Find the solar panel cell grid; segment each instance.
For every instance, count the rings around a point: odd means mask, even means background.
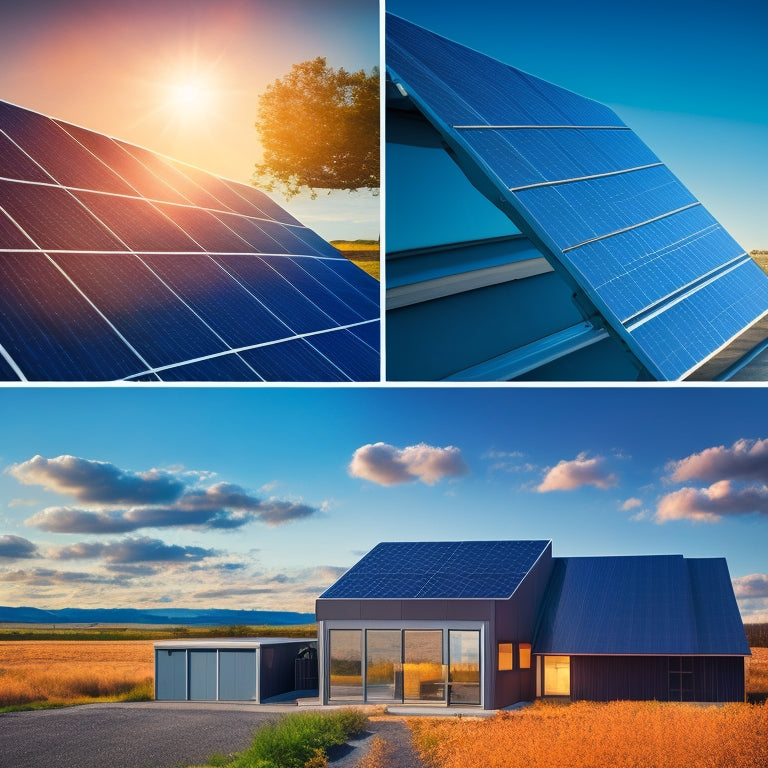
[[[539,79],[392,16],[387,15],[387,59],[391,76],[442,136],[471,180],[483,176],[513,222],[533,239],[547,259],[561,266],[573,287],[594,303],[594,310],[585,306],[584,316],[600,312],[654,378],[675,378],[704,360],[768,310],[768,277],[753,268],[730,275],[732,263],[745,253],[644,143],[607,107]],[[621,324],[640,314],[657,312],[661,315],[645,325]],[[508,126],[496,131],[471,126]],[[710,279],[719,285],[704,287]]]
[[[267,380],[306,382],[323,381],[335,382],[352,380],[339,367],[322,355],[305,339],[294,339],[278,344],[272,344],[254,348],[241,353],[242,358],[262,377]]]
[[[315,346],[297,336],[306,333],[332,336],[339,326],[361,322],[378,328],[378,284],[261,192],[166,159],[151,151],[0,102],[0,276],[0,377],[14,380],[204,380],[219,381],[300,380],[328,381],[378,378],[378,358],[359,336],[343,331]],[[269,351],[256,353],[264,370],[262,375],[231,349],[257,348],[269,343]],[[352,272],[305,268],[304,263],[326,261],[352,267]],[[25,152],[39,161],[51,175],[46,174]],[[267,253],[274,267],[256,254]]]

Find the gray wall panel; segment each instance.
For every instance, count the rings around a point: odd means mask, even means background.
[[[187,696],[186,689],[186,650],[171,650],[159,649],[155,651],[156,665],[156,700],[185,700]]]
[[[213,649],[190,649],[189,654],[189,700],[215,700],[217,696],[217,672],[216,668],[217,652]]]
[[[220,649],[219,654],[219,699],[224,701],[233,700],[256,700],[256,649]]]

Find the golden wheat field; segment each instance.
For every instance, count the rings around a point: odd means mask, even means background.
[[[151,641],[2,641],[0,645],[0,707],[41,702],[66,704],[100,699],[151,698],[153,687],[153,645]]]
[[[768,704],[735,704],[711,706],[642,702],[615,702],[604,704],[582,702],[566,705],[538,702],[534,706],[517,712],[500,714],[489,720],[469,719],[419,719],[410,722],[416,746],[428,765],[438,768],[465,768],[470,765],[488,768],[595,768],[602,765],[617,768],[768,768]]]

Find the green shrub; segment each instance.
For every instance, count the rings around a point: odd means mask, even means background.
[[[275,723],[269,724],[258,730],[249,749],[237,755],[227,764],[227,768],[304,768],[308,765],[315,766],[323,765],[326,751],[331,746],[343,744],[351,737],[363,731],[367,723],[367,717],[357,709],[345,709],[330,713],[307,712],[288,715]]]

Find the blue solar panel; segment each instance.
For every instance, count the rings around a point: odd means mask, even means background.
[[[626,344],[652,378],[672,380],[686,377],[768,312],[768,278],[697,200],[642,141],[609,108],[520,71],[393,16],[387,15],[387,65],[391,79],[436,129],[467,176],[487,195],[564,275],[579,295],[585,320],[602,313],[613,333]]]
[[[0,380],[70,381],[123,379],[137,381],[374,381],[379,379],[378,332],[379,326],[379,284],[260,191],[168,159],[144,149],[0,101]]]
[[[320,598],[387,599],[505,599],[510,597],[537,560],[550,545],[549,541],[492,541],[488,542],[408,542],[379,544],[323,594]]]

